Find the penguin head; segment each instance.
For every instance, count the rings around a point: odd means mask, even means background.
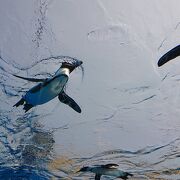
[[[69,62],[62,62],[62,64],[60,68],[68,68],[70,72],[70,73],[76,68],[82,65],[83,62],[81,61],[76,61],[72,62],[71,63]]]
[[[89,167],[88,168],[87,166],[82,168],[77,172],[85,172],[89,170]]]

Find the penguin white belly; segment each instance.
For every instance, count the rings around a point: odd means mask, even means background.
[[[27,92],[26,94],[23,98],[27,101],[27,103],[32,105],[34,106],[38,105],[43,104],[51,100],[57,96],[59,95],[59,94],[63,89],[68,80],[68,76],[67,76],[61,75],[63,76],[56,77],[55,79],[43,86],[43,83],[39,90],[35,91],[33,91],[37,86],[41,86],[40,84],[36,86]]]
[[[103,172],[104,175],[113,176],[117,177],[120,176],[119,172],[116,170],[108,170]]]
[[[104,171],[104,175],[112,176],[117,177],[124,176],[125,174],[125,172],[115,169],[109,169],[111,170]]]

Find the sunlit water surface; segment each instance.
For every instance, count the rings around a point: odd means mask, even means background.
[[[177,61],[158,69],[156,64],[160,56],[169,48],[180,42],[177,38],[180,32],[179,27],[179,1],[166,1],[162,3],[155,1],[147,2],[140,0],[135,2],[127,1],[112,2],[99,0],[95,1],[61,1],[40,0],[22,4],[23,8],[19,10],[18,3],[14,4],[12,14],[8,14],[4,9],[11,8],[11,2],[7,1],[1,9],[2,17],[7,18],[7,21],[2,21],[0,55],[0,179],[25,179],[36,180],[57,179],[93,179],[95,174],[87,173],[76,173],[81,167],[91,165],[113,163],[119,164],[119,168],[135,175],[130,179],[149,179],[180,180],[180,98],[179,69],[180,65]],[[27,113],[23,112],[22,107],[14,108],[13,106],[29,88],[35,84],[11,76],[15,74],[31,77],[47,78],[54,74],[63,60],[72,60],[71,56],[84,61],[84,78],[82,78],[83,73],[79,69],[72,73],[68,84],[66,88],[67,92],[82,108],[82,114],[78,114],[68,107],[60,103],[57,98],[46,104],[34,108]],[[105,176],[101,179],[114,179]]]

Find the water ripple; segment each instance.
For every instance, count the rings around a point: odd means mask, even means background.
[[[17,73],[34,76],[43,77],[48,77],[54,74],[54,70],[58,69],[63,61],[76,61],[76,59],[68,56],[53,56],[46,58],[40,60],[31,65],[26,67],[22,67],[18,64],[12,61],[9,61],[0,56],[0,76],[1,74],[0,83],[1,102],[3,105],[0,109],[0,146],[1,150],[0,155],[0,179],[42,179],[44,180],[52,178],[50,177],[58,178],[62,178],[63,171],[57,175],[52,171],[48,171],[48,165],[52,160],[54,155],[53,150],[54,140],[53,133],[56,129],[49,131],[45,130],[41,124],[39,123],[39,119],[42,119],[49,114],[44,114],[38,115],[35,110],[25,114],[23,111],[16,109],[12,107],[17,97],[15,96],[19,96],[29,89],[29,83],[20,80],[12,76],[12,75]],[[53,66],[52,71],[50,69],[46,69]],[[38,69],[38,74],[34,75],[34,74]],[[64,126],[63,129],[68,127]],[[57,128],[60,129],[61,127]]]
[[[166,144],[161,146],[154,147],[156,146],[151,146],[135,151],[122,150],[122,149],[111,150],[96,154],[91,157],[83,158],[76,159],[76,166],[80,166],[80,167],[89,165],[93,165],[111,163],[115,163],[119,164],[121,169],[126,170],[134,174],[134,179],[162,179],[163,180],[168,179],[166,180],[172,179],[177,180],[180,174],[179,160],[180,152],[179,145],[180,147],[180,139],[178,138]],[[83,177],[84,175],[85,174],[81,174],[78,176]],[[170,164],[172,164],[170,169],[169,166]],[[173,152],[171,151],[173,148]]]

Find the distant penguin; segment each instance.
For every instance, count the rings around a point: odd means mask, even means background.
[[[128,176],[133,176],[133,175],[127,172],[122,171],[117,168],[120,165],[114,164],[108,164],[104,165],[100,165],[91,167],[85,167],[81,168],[78,172],[91,172],[95,173],[95,180],[100,180],[101,176],[103,175],[112,176],[118,178],[122,178],[120,179],[127,180],[128,178]]]
[[[64,88],[69,78],[70,73],[76,68],[82,65],[83,61],[77,61],[73,62],[63,62],[61,66],[57,71],[53,77],[44,79],[28,78],[15,75],[14,76],[28,81],[35,82],[41,82],[35,86],[28,91],[26,93],[24,96],[22,96],[21,100],[17,102],[14,106],[18,107],[20,105],[24,105],[24,108],[25,112],[26,112],[32,108],[32,107],[46,103],[58,96],[59,100],[63,103],[70,106],[70,107],[76,111],[76,112],[81,113],[81,109],[77,103],[70,97],[64,92]]]
[[[163,65],[169,61],[177,57],[178,56],[180,56],[180,45],[179,45],[175,47],[169,51],[165,54],[159,59],[158,64],[159,67]]]

